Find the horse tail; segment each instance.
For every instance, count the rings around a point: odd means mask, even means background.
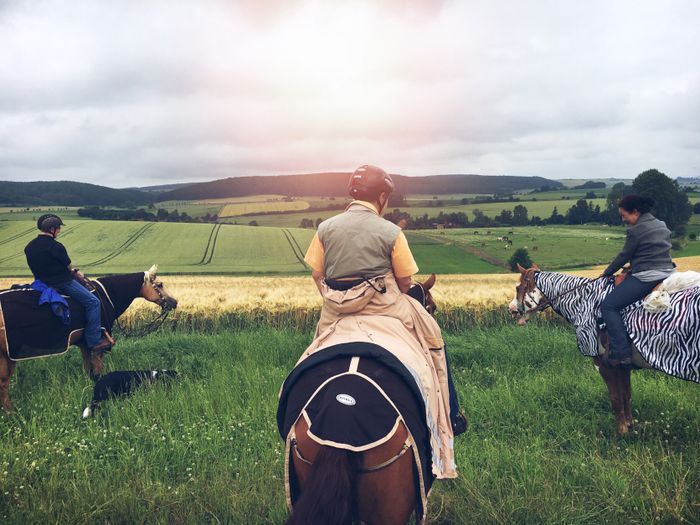
[[[293,512],[285,525],[348,525],[352,523],[353,513],[353,502],[355,498],[357,472],[355,454],[349,451],[326,446],[322,446],[316,456],[304,489],[299,499],[295,504]]]

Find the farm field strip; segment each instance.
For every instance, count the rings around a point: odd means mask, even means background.
[[[0,240],[0,245],[8,244],[18,239],[29,235],[37,231],[35,227],[31,227],[26,229],[25,229],[18,233],[7,238]]]
[[[280,327],[310,328],[315,324],[322,300],[310,276],[233,276],[169,275],[162,279],[180,303],[170,317],[171,326],[198,330],[264,324]],[[482,324],[491,324],[511,320],[505,305],[514,297],[518,275],[510,273],[495,274],[445,275],[438,274],[433,293],[438,306],[438,318],[445,328],[456,329]],[[139,300],[128,310],[123,319],[125,326],[129,327],[154,317],[159,310],[155,305]],[[691,270],[700,267],[700,256],[676,259],[679,271]],[[601,266],[587,270],[565,273],[587,277],[597,277],[605,267]],[[0,277],[0,289],[6,289],[22,279]],[[416,280],[425,280],[428,275],[421,275]]]
[[[212,246],[212,239],[215,234],[218,233],[218,229],[222,226],[218,223],[213,226],[211,231],[201,260],[198,265],[204,264],[207,259],[209,255],[210,249],[211,244]],[[210,259],[212,257],[209,257],[209,261]],[[213,248],[212,253],[213,255]]]
[[[288,202],[284,201],[266,202],[256,202],[229,204],[224,205],[218,215],[222,218],[226,218],[242,216],[259,213],[269,213],[302,210],[308,209],[310,206],[308,202],[296,200]]]
[[[154,223],[147,223],[147,224],[135,232],[120,246],[104,257],[85,265],[87,267],[93,267],[101,265],[115,258],[127,250],[142,235],[147,231],[154,226]]]
[[[307,266],[304,260],[304,256],[298,244],[291,233],[288,229],[282,229],[283,233],[287,239],[292,250],[295,256],[301,265],[305,268],[306,270]]]

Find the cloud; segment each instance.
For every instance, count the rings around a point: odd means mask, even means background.
[[[653,165],[673,176],[696,175],[700,160],[700,77],[691,50],[700,48],[700,37],[696,29],[700,6],[687,2],[528,2],[336,1],[84,3],[47,0],[39,2],[0,3],[0,179],[27,180],[68,178],[118,186],[196,180],[228,176],[350,169],[368,161],[408,175],[443,173],[487,173],[558,177],[633,176]]]

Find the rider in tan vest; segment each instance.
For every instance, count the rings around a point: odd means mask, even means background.
[[[390,193],[394,190],[393,180],[383,169],[365,164],[353,173],[349,183],[349,194],[353,199],[344,212],[322,222],[307,251],[305,260],[312,269],[312,276],[325,302],[317,329],[318,336],[340,316],[357,312],[354,306],[352,312],[343,309],[348,307],[339,305],[330,298],[334,291],[345,291],[367,282],[378,292],[373,300],[363,307],[362,313],[385,315],[402,319],[423,345],[439,352],[434,353],[445,357],[438,366],[445,373],[449,396],[449,417],[455,436],[466,430],[466,420],[460,412],[439,326],[423,308],[411,308],[413,299],[400,296],[408,291],[412,284],[412,277],[419,271],[404,234],[399,227],[381,217],[388,203]]]

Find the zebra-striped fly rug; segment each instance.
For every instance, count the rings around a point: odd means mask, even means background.
[[[700,287],[694,287],[671,294],[670,308],[664,312],[652,313],[645,310],[641,300],[623,310],[623,317],[631,340],[643,358],[654,368],[676,377],[700,383]],[[603,300],[615,287],[609,279],[595,280],[552,272],[542,272],[536,274],[536,286],[547,297],[552,298],[552,308],[575,326],[578,347],[584,355],[592,357],[598,355],[599,348],[596,321],[600,314],[600,306]],[[590,284],[558,298],[559,294],[584,284],[587,280]]]

